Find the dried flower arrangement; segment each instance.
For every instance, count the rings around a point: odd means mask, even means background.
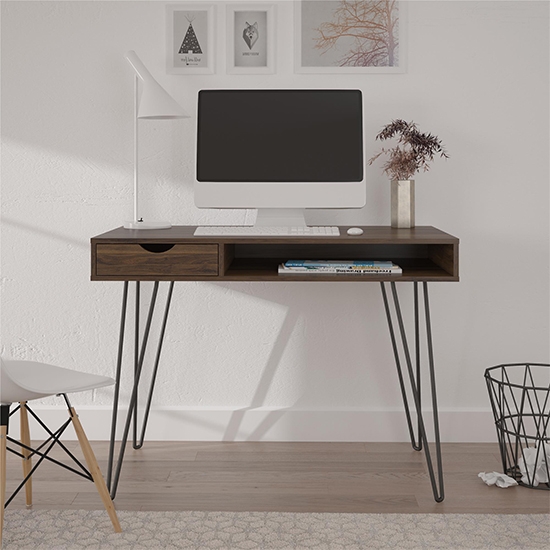
[[[449,158],[440,140],[435,136],[419,132],[414,122],[407,122],[399,119],[393,121],[382,129],[376,137],[377,140],[385,140],[397,137],[398,144],[393,148],[383,149],[369,160],[369,166],[382,154],[389,154],[389,159],[383,166],[384,172],[393,180],[410,180],[419,170],[427,171],[436,154],[443,158]]]

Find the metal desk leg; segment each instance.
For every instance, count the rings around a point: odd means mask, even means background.
[[[140,284],[137,280],[136,285],[135,308],[134,361],[134,380],[115,472],[113,476],[114,452],[119,401],[124,342],[129,282],[124,282],[117,362],[114,399],[112,416],[111,433],[107,471],[107,485],[111,494],[111,499],[115,498],[131,423],[133,423],[133,448],[138,449],[143,446],[160,359],[174,285],[174,282],[170,282],[166,299],[163,318],[157,346],[157,350],[150,383],[139,442],[137,440],[137,412],[138,390],[143,369],[144,359],[149,338],[152,320],[157,300],[159,285],[158,281],[154,283],[144,331],[140,342]]]
[[[437,482],[426,433],[421,405],[420,376],[420,344],[418,283],[414,281],[414,300],[416,377],[414,372],[398,295],[395,282],[390,282],[394,306],[402,342],[410,383],[418,420],[418,441],[416,440],[405,388],[400,359],[385,283],[381,282],[381,288],[398,375],[411,442],[414,449],[419,451],[424,447],[427,465],[435,501],[442,502],[444,498],[443,474],[436,389],[430,314],[427,282],[423,282],[424,309],[426,325],[426,333],[433,415],[437,469]]]

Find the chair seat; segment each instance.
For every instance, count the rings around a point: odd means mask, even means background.
[[[114,380],[109,377],[75,371],[40,362],[2,359],[1,366],[0,403],[5,404],[36,399],[58,394],[79,392],[107,386],[114,384]]]

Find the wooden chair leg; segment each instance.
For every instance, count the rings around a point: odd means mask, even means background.
[[[2,546],[2,537],[4,518],[5,490],[6,488],[6,458],[7,426],[3,424],[0,428],[0,549]]]
[[[26,406],[26,402],[20,402],[20,436],[21,442],[28,447],[30,447],[30,434],[28,418],[28,412]],[[27,449],[21,446],[21,451],[24,457],[22,460],[23,474],[24,478],[32,471],[32,463],[31,452]],[[31,476],[25,484],[26,500],[27,509],[28,508],[32,507],[32,478]]]
[[[104,479],[99,468],[94,452],[84,431],[77,415],[73,407],[69,407],[69,412],[76,433],[89,470],[91,474],[97,489],[105,508],[108,513],[116,532],[122,532],[120,524],[112,501]]]

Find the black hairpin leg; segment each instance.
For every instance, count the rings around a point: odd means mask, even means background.
[[[154,284],[143,334],[140,340],[140,283],[136,281],[135,312],[134,359],[134,380],[118,458],[115,471],[113,476],[114,454],[122,367],[128,295],[128,282],[124,283],[116,374],[114,402],[113,407],[107,476],[107,485],[111,493],[111,499],[115,498],[131,424],[133,426],[133,448],[138,449],[143,446],[160,359],[171,301],[174,286],[174,282],[170,282],[168,290],[162,323],[157,345],[157,349],[147,399],[139,442],[137,437],[138,411],[137,403],[139,386],[143,369],[143,365],[151,328],[152,320],[157,300],[159,285],[158,280]]]
[[[415,355],[416,363],[416,377],[414,371],[398,295],[395,282],[390,282],[395,311],[396,315],[411,388],[417,415],[418,425],[418,441],[415,437],[413,425],[406,392],[397,342],[393,325],[392,316],[384,282],[381,282],[381,288],[398,375],[410,437],[413,449],[420,451],[424,447],[427,465],[435,502],[442,502],[444,497],[443,475],[435,376],[432,335],[427,282],[422,282],[423,288],[427,346],[433,414],[437,468],[437,480],[427,439],[421,405],[420,376],[420,341],[418,283],[414,282]]]

